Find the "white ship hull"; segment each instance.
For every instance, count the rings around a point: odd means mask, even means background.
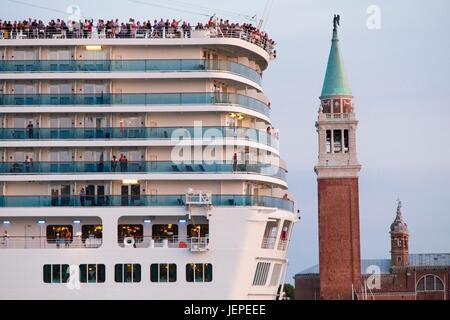
[[[76,208],[53,208],[46,210],[48,217],[77,216],[82,222],[84,214],[102,218],[104,231],[103,242],[100,248],[75,248],[61,244],[60,249],[54,244],[37,244],[29,239],[28,248],[22,243],[15,245],[12,237],[7,244],[0,245],[1,270],[0,275],[0,299],[276,299],[278,287],[283,282],[287,265],[287,244],[280,241],[280,232],[276,235],[276,239],[264,238],[265,225],[269,219],[294,220],[294,214],[284,210],[256,207],[220,207],[209,210],[202,208],[193,210],[192,216],[194,220],[206,215],[209,219],[210,232],[209,243],[205,251],[194,252],[187,248],[162,248],[120,247],[114,232],[108,232],[109,228],[115,231],[117,222],[124,214],[123,208],[96,208],[92,210]],[[73,285],[73,280],[66,283],[43,283],[43,266],[47,264],[66,264],[78,266],[80,264],[104,264],[106,269],[106,278],[104,283],[81,283],[79,288]],[[141,281],[137,283],[118,283],[114,281],[114,266],[118,263],[140,264],[142,269]],[[150,263],[164,263],[177,264],[177,282],[154,283],[150,281]],[[212,263],[213,273],[211,282],[192,283],[186,281],[185,265],[191,263]],[[126,214],[137,219],[158,214],[162,216],[186,216],[186,210],[182,208],[129,208]],[[266,276],[266,284],[262,286],[253,285],[258,262],[266,262],[271,264]],[[30,210],[18,208],[10,211],[15,216],[37,215],[42,209]],[[28,231],[28,236],[39,236],[39,227],[33,217],[28,220],[34,225]],[[19,210],[26,214],[18,215]],[[37,246],[46,246],[41,250]],[[275,268],[276,263],[282,266]],[[27,227],[21,224],[20,228]]]

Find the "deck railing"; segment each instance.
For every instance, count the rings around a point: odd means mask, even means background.
[[[276,136],[269,134],[265,131],[252,128],[236,127],[113,127],[91,128],[0,128],[0,140],[69,140],[114,139],[172,139],[176,140],[183,139],[202,139],[206,140],[211,139],[229,138],[244,139],[257,142],[278,148],[279,144],[279,140]]]
[[[3,106],[16,106],[20,107],[25,106],[60,106],[75,105],[78,107],[89,106],[136,105],[150,106],[155,105],[159,106],[166,105],[174,106],[185,105],[237,105],[263,114],[269,116],[270,107],[265,102],[249,96],[231,93],[211,92],[188,92],[184,93],[107,93],[85,94],[0,94],[0,108]]]
[[[71,174],[75,173],[79,174],[98,173],[102,174],[111,173],[115,174],[132,173],[161,173],[170,174],[189,173],[194,174],[217,173],[245,173],[262,175],[286,180],[286,171],[278,166],[266,163],[245,163],[219,162],[194,162],[188,161],[184,162],[180,160],[180,163],[169,161],[97,161],[93,162],[89,161],[57,161],[59,162],[46,161],[0,162],[0,174],[9,174],[13,175],[22,174]]]
[[[37,29],[13,30],[6,29],[0,30],[0,39],[20,39],[24,40],[31,39],[52,39],[56,40],[63,39],[153,39],[171,39],[194,38],[227,38],[240,39],[253,44],[262,48],[269,54],[271,58],[275,58],[275,46],[273,41],[263,37],[257,33],[237,28],[232,30],[223,32],[218,28],[195,29],[195,27],[181,28],[183,27],[173,28],[154,28],[150,30],[143,28],[139,28],[135,31],[130,30],[125,28],[117,33],[110,33],[103,30],[98,30],[95,26],[91,32],[87,30],[53,29],[48,30],[44,29]]]
[[[87,196],[71,195],[54,196],[48,195],[28,195],[24,196],[20,195],[7,195],[0,196],[0,207],[97,207],[143,207],[147,206],[154,207],[161,206],[165,207],[170,206],[186,206],[185,194],[177,195],[85,195]],[[223,207],[256,206],[275,208],[294,212],[294,202],[288,199],[264,196],[231,195],[217,194],[212,196],[212,206]]]
[[[74,237],[70,239],[48,239],[42,236],[2,236],[0,239],[0,249],[20,249],[24,248],[28,249],[58,249],[81,248],[99,248],[102,244],[102,238],[89,238],[83,239],[80,237]]]

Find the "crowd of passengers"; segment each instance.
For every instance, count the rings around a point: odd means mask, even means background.
[[[174,19],[171,21],[167,19],[154,20],[153,23],[149,20],[141,22],[131,18],[125,23],[115,19],[107,20],[99,19],[96,24],[92,19],[65,22],[61,19],[52,20],[46,23],[41,20],[33,19],[18,21],[7,21],[0,20],[0,38],[6,39],[25,38],[92,38],[96,33],[98,37],[113,38],[190,38],[192,30],[207,30],[214,31],[213,35],[219,37],[227,37],[242,38],[260,46],[272,54],[275,44],[274,40],[270,39],[267,33],[260,30],[249,23],[230,23],[230,21],[211,17],[208,22],[204,24],[200,22],[195,26],[191,26],[189,22]]]

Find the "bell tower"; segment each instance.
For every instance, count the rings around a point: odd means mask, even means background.
[[[404,266],[408,265],[409,255],[409,244],[408,242],[409,238],[409,234],[407,225],[402,216],[401,208],[402,204],[400,200],[398,200],[397,210],[396,217],[394,221],[390,227],[391,243],[391,267]]]
[[[361,167],[357,159],[356,142],[356,130],[358,123],[355,113],[352,95],[345,71],[344,64],[339,45],[336,17],[335,17],[331,48],[322,91],[320,98],[321,103],[316,124],[318,135],[319,151],[318,162],[315,168],[318,184],[319,253],[320,275],[320,293],[321,299],[352,299],[353,291],[361,291],[360,233],[359,228],[359,191],[358,178]]]

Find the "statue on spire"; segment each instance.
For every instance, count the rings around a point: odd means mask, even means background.
[[[401,211],[402,203],[400,199],[401,198],[397,198],[397,215],[400,215],[401,217]]]
[[[337,31],[337,26],[340,26],[340,17],[339,13],[337,16],[335,13],[333,20],[333,30],[336,31]]]

